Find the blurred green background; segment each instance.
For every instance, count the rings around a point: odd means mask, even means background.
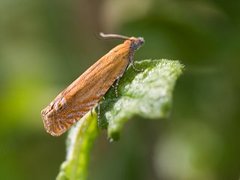
[[[208,0],[96,0],[89,1],[85,0],[0,0],[0,122],[0,179],[21,180],[50,180],[55,178],[59,170],[60,164],[65,158],[65,144],[66,134],[58,138],[52,137],[45,132],[40,115],[40,110],[46,106],[57,94],[110,49],[121,42],[113,40],[109,41],[100,40],[97,36],[98,32],[115,33],[131,36],[141,36],[145,38],[146,43],[136,54],[135,59],[178,59],[186,66],[184,74],[179,80],[174,92],[173,109],[169,119],[156,121],[136,118],[128,123],[125,127],[119,142],[108,143],[105,132],[99,137],[92,152],[89,170],[89,180],[116,180],[129,179],[148,180],[152,179],[169,180],[224,180],[229,179],[237,180],[240,175],[240,109],[240,69],[240,1]]]

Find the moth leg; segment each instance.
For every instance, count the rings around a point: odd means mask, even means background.
[[[135,63],[131,63],[133,69],[137,72],[143,72],[145,70],[143,69],[138,69],[135,65]]]
[[[122,76],[119,76],[116,80],[113,86],[112,84],[113,89],[114,88],[115,95],[117,99],[118,95],[118,88],[119,82]]]
[[[100,102],[97,106],[97,122],[99,128],[100,126]]]
[[[97,106],[97,117],[98,127],[100,127],[100,117],[101,113],[100,115],[101,111],[101,106],[100,108],[102,101],[100,101]],[[102,97],[102,100],[105,100],[105,97]]]
[[[131,65],[133,69],[137,72],[142,72],[145,70],[143,69],[138,69],[135,65],[133,57],[133,53],[134,52],[130,53],[129,58],[129,65]]]

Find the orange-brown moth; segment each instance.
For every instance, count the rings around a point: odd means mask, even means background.
[[[121,77],[129,65],[133,65],[133,56],[135,51],[144,43],[144,39],[140,37],[137,38],[133,37],[128,37],[120,35],[114,34],[106,34],[100,33],[100,36],[104,38],[111,38],[124,39],[125,41],[111,50],[88,69],[79,77],[56,97],[46,108],[41,111],[41,113],[43,120],[44,126],[47,132],[54,136],[59,136],[67,130],[82,117],[88,112],[95,107],[113,84],[116,81]]]

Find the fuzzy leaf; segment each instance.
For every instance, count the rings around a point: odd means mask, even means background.
[[[100,127],[107,127],[108,133],[108,137],[112,140],[118,140],[121,129],[127,120],[136,115],[150,119],[155,119],[164,118],[168,116],[171,107],[172,95],[175,83],[180,74],[182,73],[183,67],[178,61],[174,61],[162,59],[163,60],[144,60],[136,62],[135,63],[136,68],[141,69],[141,71],[135,71],[131,65],[129,68],[121,79],[117,88],[118,96],[117,98],[114,89],[115,88],[111,88],[105,96],[105,100],[101,103],[100,110]]]
[[[97,116],[95,111],[91,112],[90,112],[79,121],[76,125],[77,126],[72,127],[67,140],[67,156],[65,162],[63,162],[61,166],[60,171],[57,177],[57,180],[83,180],[87,179],[87,170],[89,162],[90,152],[92,146],[94,142],[94,141],[98,134],[97,121]]]
[[[116,97],[115,89],[111,88],[105,96],[104,100],[100,104],[100,112],[99,127],[108,127],[108,135],[110,139],[115,140],[119,138],[120,131],[123,127],[124,123],[132,117],[136,115],[150,119],[166,118],[169,113],[172,99],[172,94],[176,80],[182,72],[183,66],[177,61],[172,61],[162,59],[164,60],[145,60],[135,63],[136,67],[142,71],[135,71],[131,65],[121,79],[117,88],[118,96]],[[87,171],[90,155],[90,151],[95,139],[98,135],[97,118],[96,112],[92,111],[82,118],[71,130],[68,136],[67,145],[67,156],[66,161],[62,163],[60,171],[56,180],[83,180],[87,179]]]

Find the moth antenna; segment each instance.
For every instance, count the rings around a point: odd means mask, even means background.
[[[111,38],[118,39],[124,39],[125,40],[130,39],[130,37],[117,34],[106,34],[102,32],[99,33],[100,37],[101,37],[105,39],[113,39]]]

